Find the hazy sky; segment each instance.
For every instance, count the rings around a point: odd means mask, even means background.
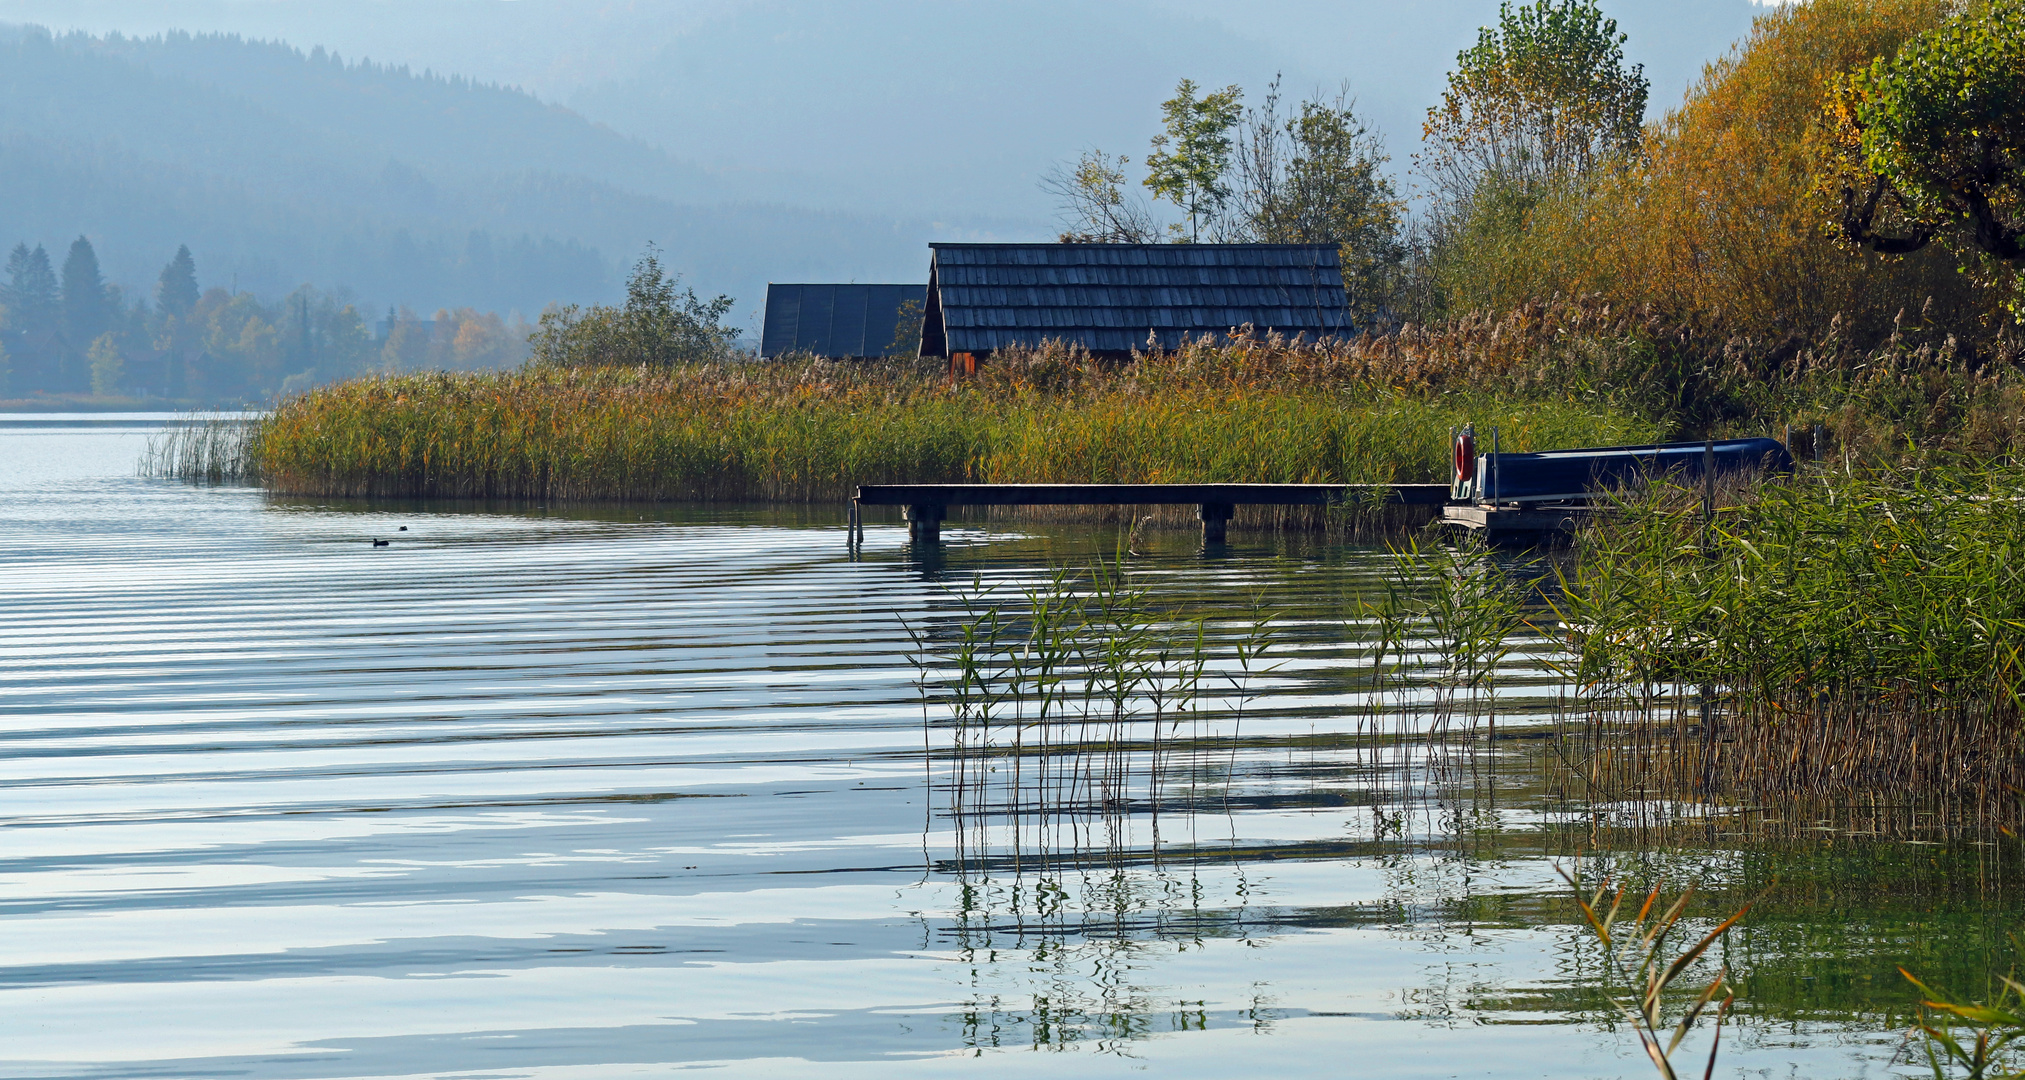
[[[513,82],[556,99],[636,68],[672,40],[740,10],[767,6],[763,0],[0,0],[0,20],[37,22],[54,28],[151,33],[169,29],[225,31],[339,49],[345,53]],[[1472,38],[1475,28],[1496,18],[1497,0],[1214,0],[1093,0],[1089,9],[1144,10],[1215,24],[1229,36],[1267,45],[1324,77],[1352,77],[1358,67],[1417,90],[1438,86],[1441,69],[1428,70],[1428,60],[1444,64]],[[1675,101],[1704,63],[1748,27],[1752,0],[1619,0],[1604,7],[1631,36],[1629,51],[1653,76],[1656,104]],[[841,12],[863,11],[872,18],[891,5],[875,0],[831,0],[826,6]],[[1077,28],[1059,27],[1067,48]],[[1001,3],[994,6],[1017,12],[1029,3]]]

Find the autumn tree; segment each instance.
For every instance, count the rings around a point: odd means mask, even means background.
[[[452,340],[451,361],[458,369],[502,369],[510,366],[519,359],[512,336],[503,319],[495,312],[479,312],[468,307],[458,309],[453,313],[458,322],[458,328]]]
[[[1836,78],[1826,106],[1834,153],[1829,174],[1840,203],[1837,225],[1850,243],[1888,254],[1905,254],[1941,238],[2025,269],[2025,0],[1988,0],[1907,41],[1898,49]]]
[[[1481,28],[1476,44],[1460,52],[1440,104],[1430,109],[1422,132],[1426,149],[1418,159],[1420,168],[1450,207],[1466,206],[1485,182],[1528,195],[1562,178],[1588,173],[1602,162],[1638,149],[1649,86],[1641,65],[1626,65],[1622,48],[1627,38],[1592,0],[1541,0],[1519,7],[1503,3],[1496,26]]]
[[[1678,108],[1648,128],[1640,152],[1620,167],[1599,170],[1581,183],[1553,187],[1495,228],[1489,223],[1454,247],[1458,256],[1439,269],[1451,309],[1506,309],[1556,295],[1594,295],[1621,311],[1628,305],[1682,323],[1778,341],[1836,336],[1863,343],[1892,333],[1901,316],[1974,334],[2001,313],[1996,295],[1936,245],[1907,256],[1851,255],[1838,237],[1825,230],[1816,190],[1825,140],[1824,103],[1837,74],[1896,53],[1903,44],[1947,20],[1950,0],[1814,0],[1770,9],[1755,19],[1750,35],[1710,66]]]
[[[95,395],[110,396],[117,394],[125,382],[125,360],[115,335],[109,332],[97,338],[92,344],[87,354],[90,366],[92,391]]]
[[[922,300],[908,299],[901,302],[896,313],[895,333],[884,354],[890,357],[913,357],[919,355],[925,320],[925,306]]]
[[[1241,90],[1235,85],[1198,97],[1196,83],[1184,78],[1178,85],[1174,97],[1162,103],[1163,132],[1152,139],[1152,152],[1144,159],[1148,174],[1143,182],[1156,199],[1171,201],[1188,216],[1188,240],[1198,240],[1203,227],[1212,223],[1222,211],[1231,194],[1225,178],[1233,150],[1231,132],[1242,117]]]

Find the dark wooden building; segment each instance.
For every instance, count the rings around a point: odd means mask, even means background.
[[[1172,350],[1185,338],[1224,334],[1248,324],[1255,332],[1319,338],[1349,336],[1353,331],[1342,282],[1339,249],[1334,244],[933,244],[921,348],[921,356],[983,355],[1000,348],[1058,340],[1081,345],[1094,353],[1117,355],[1156,344]]]
[[[769,358],[795,352],[842,359],[914,354],[926,287],[918,284],[769,284],[762,332],[761,355]]]

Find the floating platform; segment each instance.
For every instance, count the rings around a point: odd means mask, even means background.
[[[1598,510],[1590,506],[1553,506],[1525,505],[1496,507],[1477,504],[1443,506],[1442,524],[1476,532],[1489,542],[1536,542],[1571,536]]]
[[[911,538],[921,542],[935,542],[949,506],[1118,505],[1198,505],[1205,543],[1225,543],[1228,523],[1237,505],[1318,505],[1357,504],[1438,506],[1450,501],[1449,484],[1411,484],[1389,485],[1215,483],[1211,484],[908,484],[859,486],[852,508],[853,538],[859,534],[859,506],[903,506]]]

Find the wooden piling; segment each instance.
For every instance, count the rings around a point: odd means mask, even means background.
[[[1202,535],[1204,544],[1222,544],[1226,542],[1228,523],[1234,512],[1234,504],[1219,502],[1204,502],[1199,505],[1199,516],[1202,523]]]
[[[946,515],[946,508],[943,504],[908,504],[903,511],[909,526],[909,537],[911,541],[927,544],[939,542],[940,524]]]

